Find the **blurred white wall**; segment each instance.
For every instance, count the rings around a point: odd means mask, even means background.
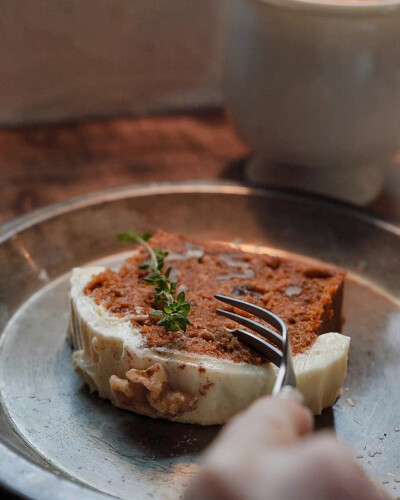
[[[222,101],[222,80],[223,50],[226,26],[221,0],[0,0],[0,124],[19,124],[121,114],[142,114],[166,110],[220,105]]]

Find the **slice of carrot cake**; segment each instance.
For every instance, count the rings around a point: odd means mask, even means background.
[[[216,293],[240,298],[268,309],[281,317],[288,326],[298,384],[308,406],[316,413],[334,403],[346,373],[349,338],[339,334],[342,322],[341,311],[345,273],[335,269],[317,267],[264,254],[243,252],[228,245],[186,239],[181,236],[160,231],[150,238],[133,233],[121,234],[121,239],[142,243],[117,271],[98,267],[75,268],[71,280],[71,317],[69,335],[75,350],[73,357],[74,366],[91,388],[120,407],[152,417],[202,424],[223,423],[258,397],[271,391],[278,369],[227,331],[238,325],[215,313],[220,304],[213,298]]]

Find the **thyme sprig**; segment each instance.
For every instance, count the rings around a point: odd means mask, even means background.
[[[175,299],[177,282],[169,280],[172,268],[170,265],[163,274],[165,259],[169,254],[160,248],[153,249],[147,241],[153,236],[149,233],[140,234],[133,230],[128,232],[118,234],[118,241],[142,244],[146,248],[150,256],[150,263],[141,265],[139,269],[152,271],[144,278],[144,281],[154,286],[155,290],[154,301],[160,308],[152,312],[150,316],[159,317],[158,325],[163,326],[166,332],[176,332],[180,330],[186,331],[187,327],[190,323],[188,319],[188,315],[190,311],[190,305],[186,300],[185,294],[182,290]]]

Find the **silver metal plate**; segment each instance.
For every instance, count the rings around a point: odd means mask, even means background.
[[[126,248],[116,241],[116,233],[133,227],[139,230],[165,229],[193,236],[233,242],[239,237],[246,244],[267,247],[269,252],[304,259],[314,259],[339,266],[349,271],[345,294],[345,334],[352,336],[348,375],[344,387],[345,392],[334,407],[317,419],[317,426],[332,426],[360,463],[396,497],[400,489],[395,477],[400,478],[400,229],[341,205],[279,192],[256,190],[241,186],[212,183],[136,187],[98,194],[48,208],[4,226],[0,234],[0,319],[1,341],[0,364],[0,482],[33,499],[101,499],[110,495],[125,499],[146,500],[150,498],[174,500],[179,498],[195,469],[198,455],[215,436],[219,429],[157,421],[122,411],[88,391],[71,367],[71,350],[65,339],[68,308],[68,281],[70,268],[98,261],[114,264],[126,256]]]

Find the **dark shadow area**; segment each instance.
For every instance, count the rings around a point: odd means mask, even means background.
[[[335,430],[335,419],[334,412],[332,407],[330,407],[324,410],[323,410],[322,414],[315,417],[315,428],[316,430],[327,429]]]
[[[245,183],[245,177],[244,173],[246,165],[249,159],[249,156],[245,156],[234,160],[228,163],[224,170],[221,172],[220,179],[226,179],[234,181],[239,182]]]

